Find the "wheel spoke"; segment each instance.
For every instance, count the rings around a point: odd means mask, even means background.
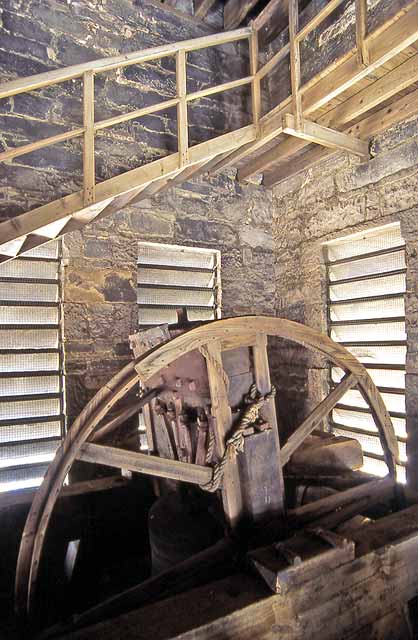
[[[311,413],[302,423],[295,432],[291,435],[281,451],[281,457],[283,466],[287,463],[293,454],[306,438],[329,413],[335,406],[347,391],[357,384],[357,377],[352,373],[346,375],[338,385]]]

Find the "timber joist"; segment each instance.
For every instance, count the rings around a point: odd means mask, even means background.
[[[297,0],[289,0],[289,41],[264,64],[260,66],[259,37],[281,0],[272,0],[252,26],[222,33],[77,65],[15,80],[0,86],[0,99],[49,86],[75,78],[81,78],[83,83],[84,126],[0,153],[0,161],[11,161],[17,157],[60,142],[81,138],[83,142],[83,189],[0,223],[0,262],[12,259],[33,248],[112,213],[125,206],[164,191],[197,175],[232,165],[238,166],[238,180],[246,180],[255,174],[264,173],[264,185],[269,187],[340,149],[367,158],[367,139],[383,129],[418,112],[416,92],[399,97],[398,93],[408,91],[418,80],[418,48],[414,48],[418,37],[418,0],[405,0],[404,6],[372,32],[368,30],[367,6],[365,0],[355,0],[356,46],[302,85],[301,46],[305,38],[321,25],[343,1],[331,0],[300,29]],[[95,134],[106,128],[173,107],[177,109],[178,151],[167,156],[96,184],[95,173]],[[94,85],[96,76],[103,72],[168,57],[175,56],[177,95],[171,99],[103,120],[95,121]],[[190,147],[188,135],[188,105],[195,100],[247,85],[251,90],[252,124]],[[243,40],[249,42],[249,70],[244,77],[196,92],[187,93],[187,54],[192,51]],[[287,63],[289,53],[292,94],[262,117],[261,81]],[[377,111],[384,102],[384,109]]]

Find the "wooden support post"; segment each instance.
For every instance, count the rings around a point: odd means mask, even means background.
[[[187,102],[187,74],[186,67],[187,63],[186,56],[186,52],[184,49],[180,49],[176,55],[176,71],[177,97],[179,101],[177,108],[177,123],[178,141],[179,163],[180,168],[188,164],[189,157],[188,150],[188,125]]]
[[[298,0],[289,0],[289,31],[290,53],[290,62],[291,84],[293,112],[296,122],[296,129],[302,129],[302,119],[303,115],[302,108],[302,99],[300,91],[301,74],[300,65],[300,41],[297,37],[299,26],[299,17]]]
[[[220,342],[211,342],[206,345],[202,352],[206,359],[212,407],[212,413],[215,419],[215,426],[218,455],[222,456],[225,450],[225,440],[230,431],[232,424],[232,415],[228,400],[228,394],[223,373]],[[232,528],[236,525],[242,513],[242,499],[237,459],[230,459],[227,463],[223,479],[222,493],[225,517]]]
[[[279,479],[279,486],[276,487],[275,495],[266,496],[270,503],[275,503],[275,512],[284,512],[284,485],[281,458],[279,432],[274,399],[270,399],[263,409],[263,414],[265,418],[270,424],[273,436],[273,444],[276,450],[277,468],[277,472]],[[258,391],[264,395],[271,391],[271,383],[267,347],[267,335],[264,333],[257,333],[253,353],[255,380]]]
[[[250,73],[253,77],[251,85],[252,109],[253,123],[256,129],[258,137],[259,132],[259,122],[261,115],[261,83],[260,76],[257,76],[259,51],[258,46],[258,33],[254,27],[252,33],[249,39],[250,55]]]
[[[83,155],[84,202],[85,206],[93,204],[95,200],[95,167],[94,144],[94,72],[88,69],[83,75],[83,104],[84,126],[85,130],[84,134]]]
[[[368,48],[365,41],[367,34],[367,0],[355,0],[356,20],[356,31],[357,57],[359,66],[363,67],[367,67],[370,61]]]

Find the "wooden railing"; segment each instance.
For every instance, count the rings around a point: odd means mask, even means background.
[[[251,28],[244,28],[233,31],[157,47],[112,58],[98,60],[48,72],[10,82],[0,87],[0,99],[50,86],[73,79],[81,78],[83,85],[83,126],[0,153],[0,161],[9,160],[51,145],[83,136],[83,156],[84,206],[95,203],[95,132],[147,115],[154,114],[172,107],[177,107],[178,135],[179,169],[187,165],[189,160],[188,119],[188,103],[218,93],[242,86],[251,84],[254,96],[252,102],[255,109],[254,120],[258,122],[260,110],[260,98],[254,71],[249,76],[191,93],[187,93],[187,53],[205,48],[212,47],[248,39],[251,51],[256,51],[256,32]],[[170,56],[176,56],[176,78],[177,94],[174,98],[99,121],[95,121],[94,112],[94,81],[97,74],[127,67],[131,65],[160,60]]]
[[[277,158],[276,150],[271,148],[258,155],[253,155],[283,133],[291,137],[281,142],[282,154],[287,157],[310,142],[329,148],[346,150],[363,158],[368,156],[368,130],[360,132],[363,139],[353,138],[353,131],[326,114],[315,118],[319,109],[376,70],[417,40],[418,34],[418,0],[405,0],[405,7],[372,31],[368,33],[366,0],[352,0],[355,5],[356,46],[302,84],[300,50],[302,41],[342,4],[343,0],[331,0],[300,29],[297,0],[289,0],[289,41],[263,65],[259,64],[259,36],[267,20],[271,18],[272,6],[283,0],[271,0],[266,8],[249,27],[59,69],[0,85],[0,99],[78,78],[82,78],[84,107],[83,126],[0,153],[0,161],[9,160],[47,146],[78,137],[83,137],[83,189],[0,223],[0,263],[52,238],[82,227],[96,217],[106,215],[142,198],[159,193],[200,173],[235,164],[248,155],[252,155],[246,166],[239,168],[238,177],[242,180],[260,170]],[[173,107],[177,109],[177,133],[178,151],[169,155],[95,184],[95,137],[97,132],[140,117],[160,112]],[[94,79],[100,73],[167,58],[175,57],[176,95],[161,102],[97,121],[94,116]],[[251,124],[191,146],[188,133],[188,106],[193,101],[245,85],[251,87],[252,120]],[[246,40],[249,44],[249,72],[247,76],[193,92],[187,90],[187,54],[202,49]],[[290,55],[291,92],[263,114],[260,82]],[[316,122],[305,119],[312,116]]]

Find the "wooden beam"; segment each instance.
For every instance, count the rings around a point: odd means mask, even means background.
[[[159,457],[92,443],[85,443],[81,448],[77,455],[77,459],[87,462],[114,467],[120,469],[126,469],[134,472],[196,484],[200,485],[209,482],[212,476],[212,469],[209,467],[204,467],[175,460],[160,458]]]
[[[179,167],[178,152],[100,183],[96,187],[96,202],[93,206],[98,213],[111,203],[114,198],[133,191],[154,181],[177,174]],[[83,202],[83,192],[78,192],[52,202],[0,223],[0,254],[1,245],[20,237],[34,232],[42,227],[77,212],[88,211]],[[243,128],[191,147],[189,151],[189,161],[191,165],[198,164],[208,161],[220,154],[229,152],[254,140],[256,134],[254,125],[249,125]]]
[[[343,125],[349,123],[380,104],[418,81],[418,53],[372,84],[366,87],[344,102],[340,104],[318,119],[317,123],[326,126],[339,128]],[[260,173],[268,169],[277,162],[281,162],[307,146],[306,142],[286,139],[267,151],[254,158],[241,167],[238,172],[238,180],[245,180],[253,174]],[[398,105],[393,111],[398,111],[400,107]],[[345,133],[348,133],[348,129],[344,128]]]
[[[288,439],[281,452],[281,459],[283,466],[287,464],[294,453],[304,441],[329,413],[350,388],[351,389],[356,383],[358,379],[352,374],[346,376],[332,392],[317,406]]]
[[[258,68],[259,51],[258,42],[258,36],[257,32],[254,28],[249,43],[250,67],[250,73],[252,77],[251,91],[252,113],[253,123],[257,130],[257,136],[259,131],[259,122],[261,115],[261,85],[260,78],[257,74]]]
[[[179,162],[179,167],[181,168],[188,164],[189,154],[188,129],[188,118],[187,103],[186,99],[187,95],[187,54],[183,48],[176,53],[176,74],[177,96],[179,101],[177,107],[177,131]]]
[[[355,125],[348,128],[344,131],[349,135],[362,136],[368,135],[370,136],[375,135],[391,126],[408,118],[416,114],[417,110],[418,96],[418,90],[411,93],[365,119]],[[314,166],[326,158],[334,154],[335,150],[322,149],[318,147],[309,150],[300,156],[270,169],[264,173],[264,178],[263,182],[266,187],[271,187],[292,176]]]
[[[224,29],[227,30],[236,28],[241,24],[248,14],[257,4],[260,0],[227,0],[224,6]]]
[[[290,53],[291,96],[292,100],[292,106],[296,129],[301,130],[303,114],[302,109],[302,100],[300,92],[301,75],[300,45],[297,36],[299,28],[299,7],[298,0],[289,0],[289,31]]]
[[[136,64],[143,63],[169,56],[174,56],[180,48],[187,52],[199,50],[205,48],[239,41],[251,36],[251,27],[245,27],[233,31],[223,32],[183,41],[128,53],[119,56],[104,58],[93,61],[58,69],[0,84],[0,98],[4,98],[72,79],[82,76],[87,71],[104,72]]]
[[[51,136],[42,140],[41,140],[4,151],[0,153],[0,162],[3,161],[12,159],[19,156],[27,154],[39,149],[78,137],[84,134],[85,130],[84,127]]]
[[[239,87],[243,85],[252,83],[253,79],[251,75],[246,77],[242,78],[211,87],[195,92],[188,94],[186,98],[188,102],[199,99],[218,93],[230,90]]]
[[[367,33],[367,0],[355,0],[356,18],[356,34],[357,56],[358,62],[360,66],[367,66],[370,62],[368,49],[365,40]]]
[[[315,15],[297,34],[297,38],[299,42],[306,38],[306,36],[319,26],[326,18],[342,4],[346,0],[329,0],[327,4],[318,12]]]
[[[215,420],[215,431],[218,456],[222,457],[225,450],[225,441],[232,425],[232,414],[228,399],[228,393],[225,383],[225,373],[223,369],[221,354],[221,344],[217,341],[213,341],[202,347],[201,351],[206,360],[212,408],[211,410]],[[242,515],[243,508],[237,459],[230,459],[226,466],[222,486],[222,494],[225,517],[232,528],[236,525]]]
[[[298,125],[295,117],[290,114],[286,114],[283,119],[283,132],[289,135],[294,136],[311,143],[315,143],[325,147],[343,150],[363,158],[369,158],[369,147],[368,142],[362,141],[332,129],[324,127],[316,123],[304,119],[301,122],[301,128],[298,130]]]
[[[84,130],[83,155],[83,178],[84,194],[83,199],[85,207],[94,203],[95,199],[95,142],[94,137],[95,133],[94,128],[94,73],[90,70],[83,73],[83,118]]]
[[[172,108],[178,105],[180,99],[174,98],[162,102],[135,110],[96,122],[94,126],[95,131],[114,126],[118,124],[132,120],[149,114],[153,114],[163,110]]]
[[[371,63],[367,69],[358,67],[355,48],[346,54],[322,72],[309,80],[301,89],[304,116],[310,115],[344,91],[364,78],[370,73],[395,56],[418,39],[418,3],[410,1],[408,5],[388,20],[378,29],[368,34],[365,42],[369,49]],[[291,100],[289,96],[261,119],[261,139],[234,154],[232,160],[236,162],[256,151],[265,144],[282,133],[282,118],[289,110]],[[230,163],[227,159],[222,165],[227,167]]]
[[[204,18],[211,9],[215,3],[217,1],[215,0],[194,0],[194,14],[195,16],[200,18]]]
[[[370,495],[388,498],[394,494],[395,483],[394,479],[390,477],[374,480],[343,491],[335,493],[315,501],[288,511],[289,520],[296,520],[300,524],[317,519],[335,510],[364,498]]]
[[[260,47],[269,43],[281,33],[288,26],[289,6],[289,0],[270,0],[262,11],[254,20],[254,26],[259,34]],[[311,0],[299,0],[299,10],[302,11],[308,5]]]

